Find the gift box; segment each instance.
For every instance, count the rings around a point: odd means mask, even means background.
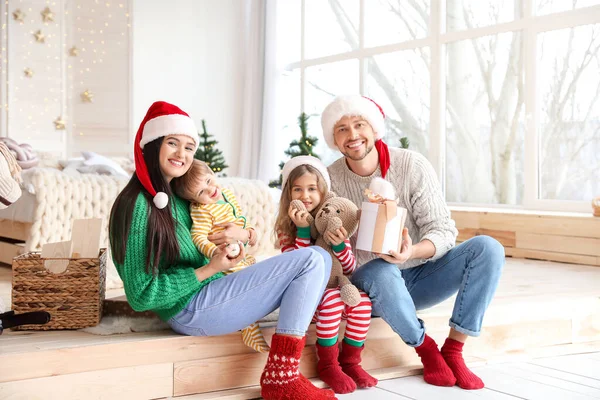
[[[408,211],[404,208],[400,207],[393,201],[386,201],[382,203],[362,202],[361,215],[359,224],[356,248],[361,250],[384,254],[390,254],[391,249],[400,253],[402,242],[402,232]]]

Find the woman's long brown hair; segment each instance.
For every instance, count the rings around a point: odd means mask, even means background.
[[[147,208],[148,214],[146,238],[147,248],[144,262],[147,273],[156,275],[162,260],[166,267],[175,264],[179,256],[179,244],[176,237],[174,216],[171,211],[171,203],[166,207],[162,209],[153,206],[152,197],[141,184],[135,172],[129,182],[117,197],[111,210],[109,222],[109,237],[112,254],[116,263],[124,265],[129,236],[131,232],[132,215],[138,195],[142,193],[147,200]],[[171,199],[172,195],[171,187],[162,175],[159,162],[159,155],[164,136],[144,145],[144,157],[152,185],[157,192],[165,192]]]
[[[278,233],[288,236],[294,241],[296,237],[296,227],[288,215],[289,208],[291,201],[291,196],[293,184],[296,180],[305,174],[313,174],[317,179],[317,185],[318,189],[321,194],[321,201],[323,201],[328,192],[327,184],[318,170],[310,165],[300,165],[291,171],[286,182],[283,183],[284,186],[282,190],[277,217],[275,224],[274,233],[276,239],[275,243],[277,248],[281,247],[277,239]],[[311,213],[314,217],[321,204],[318,205]]]

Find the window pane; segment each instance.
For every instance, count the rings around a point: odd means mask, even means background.
[[[448,201],[455,202],[510,204],[521,204],[523,191],[523,141],[524,137],[523,110],[521,47],[520,33],[505,33],[503,34],[456,42],[447,46],[446,161],[446,196]]]
[[[554,13],[576,9],[600,4],[600,0],[579,0],[575,1],[557,0],[536,0],[536,14],[539,15]]]
[[[541,199],[582,200],[589,201],[600,194],[600,100],[600,60],[600,24],[596,24],[548,32],[538,35],[538,96],[540,131],[540,157]]]
[[[327,166],[341,156],[341,152],[330,150],[323,139],[320,118],[322,111],[333,98],[338,95],[359,93],[359,72],[357,59],[348,61],[338,62],[311,67],[306,69],[306,82],[304,111],[310,115],[308,128],[311,135],[320,138],[315,151],[321,158]]]
[[[359,0],[331,0],[327,1],[319,0],[305,0],[305,58],[309,59],[347,52],[358,48],[359,4]]]
[[[385,45],[400,42],[426,37],[428,33],[428,29],[430,9],[430,0],[417,0],[410,2],[403,0],[370,0],[365,2],[364,6],[365,36],[365,46],[369,47]]]
[[[386,128],[385,141],[391,146],[400,148],[400,138],[408,137],[410,144],[409,148],[427,156],[429,148],[429,139],[428,135],[430,107],[430,90],[429,71],[430,57],[428,48],[410,50],[381,55],[367,59],[367,82],[366,95],[380,104],[386,115]]]
[[[520,0],[447,0],[446,5],[447,20],[446,21],[448,32],[492,25],[511,21],[520,18]]]
[[[276,3],[276,11],[277,49],[277,59],[278,65],[286,64],[299,61],[301,56],[300,52],[301,44],[301,20],[299,16],[301,12],[301,0],[285,0]]]

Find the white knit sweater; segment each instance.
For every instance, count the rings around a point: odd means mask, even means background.
[[[401,270],[415,267],[428,261],[438,259],[454,246],[457,234],[454,222],[451,217],[434,170],[427,159],[418,153],[404,149],[390,148],[390,167],[385,178],[393,184],[399,201],[399,206],[408,209],[408,215],[405,223],[414,245],[424,239],[430,240],[434,245],[436,249],[435,255],[430,259],[414,259],[398,266]],[[381,172],[379,166],[372,175],[363,177],[356,174],[349,169],[343,156],[328,167],[332,185],[332,190],[339,196],[345,197],[353,201],[359,208],[366,199],[364,195],[364,189],[368,187],[372,179],[376,177],[381,177]],[[378,258],[376,254],[359,250],[355,250],[359,266],[373,259]],[[351,238],[351,244],[355,248],[357,234]]]

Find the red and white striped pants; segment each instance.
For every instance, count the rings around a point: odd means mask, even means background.
[[[317,339],[330,339],[336,337],[339,332],[339,327],[342,319],[346,319],[347,321],[344,337],[357,341],[365,341],[370,324],[372,304],[367,294],[363,291],[359,291],[361,295],[361,302],[356,306],[352,307],[348,306],[342,302],[339,288],[330,288],[325,290],[324,294],[313,319],[316,323],[317,333]]]

